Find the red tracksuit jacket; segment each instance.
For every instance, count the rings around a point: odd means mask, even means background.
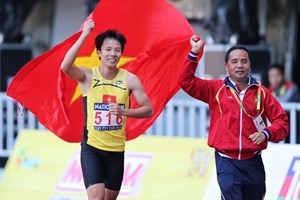
[[[246,90],[245,95],[242,101],[247,114],[241,108],[230,89],[230,87],[236,91],[235,87],[227,76],[224,80],[205,80],[194,76],[198,63],[193,57],[189,56],[184,63],[179,81],[181,88],[191,96],[208,104],[210,112],[210,125],[208,137],[208,145],[214,148],[218,151],[232,158],[241,160],[251,158],[256,154],[267,148],[267,140],[259,145],[255,144],[248,138],[250,134],[252,134],[257,131],[251,116],[257,116],[257,95],[259,84],[255,79],[249,76],[249,84]],[[261,106],[260,113],[266,125],[267,123],[267,118],[271,124],[262,131],[269,137],[269,141],[276,142],[282,141],[288,134],[288,117],[285,111],[277,100],[273,96],[267,88],[261,85]]]

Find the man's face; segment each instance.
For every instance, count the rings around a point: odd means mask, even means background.
[[[250,66],[250,62],[248,53],[244,50],[240,49],[235,49],[229,54],[229,58],[227,63],[225,65],[226,70],[233,81],[242,82],[248,80],[248,75],[249,75],[251,70]]]
[[[284,79],[283,75],[279,69],[273,68],[268,71],[268,78],[270,85],[273,89],[276,89],[280,87],[284,80]]]
[[[121,45],[119,41],[112,38],[106,38],[103,42],[103,44],[100,51],[98,49],[98,55],[101,59],[102,64],[108,67],[116,67],[116,66],[119,61],[122,54],[122,52]]]

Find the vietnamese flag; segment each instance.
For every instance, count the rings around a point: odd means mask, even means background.
[[[177,84],[180,68],[190,49],[189,40],[194,31],[181,12],[164,0],[101,0],[87,19],[92,18],[95,23],[95,27],[83,45],[75,62],[79,66],[91,67],[101,65],[94,46],[94,38],[100,33],[107,29],[115,29],[123,33],[127,40],[124,52],[118,66],[134,73],[140,78],[154,108],[154,117],[142,119],[128,118],[126,127],[127,133],[127,140],[133,139],[144,133],[153,123],[170,99],[181,87]],[[20,69],[13,79],[7,91],[7,95],[15,99],[32,112],[45,127],[62,139],[68,142],[79,142],[82,136],[84,120],[83,115],[83,103],[80,90],[77,81],[72,80],[59,69],[65,54],[79,36],[81,32],[81,28],[76,33],[43,54],[33,59]],[[137,107],[136,102],[131,98],[131,107]]]
[[[111,102],[116,103],[117,102],[116,97],[117,96],[109,95],[103,95],[102,100],[103,103],[107,103]]]

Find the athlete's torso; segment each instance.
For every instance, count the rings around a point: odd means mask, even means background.
[[[92,83],[89,92],[84,97],[86,105],[84,106],[85,110],[85,114],[87,133],[87,143],[92,146],[99,149],[110,151],[124,151],[125,145],[126,136],[125,132],[126,118],[125,116],[118,116],[112,115],[109,111],[109,102],[117,103],[122,107],[129,108],[129,92],[126,81],[127,71],[124,69],[119,69],[119,71],[115,78],[111,80],[104,79],[101,75],[98,67],[94,67],[96,68],[92,68]]]

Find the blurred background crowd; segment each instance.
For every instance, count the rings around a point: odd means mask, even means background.
[[[207,44],[241,44],[248,45],[255,56],[252,66],[252,70],[260,75],[263,84],[275,90],[284,85],[283,81],[293,82],[293,91],[299,93],[295,88],[299,87],[300,79],[297,79],[297,74],[300,74],[300,62],[298,54],[300,53],[298,34],[299,20],[299,2],[295,0],[182,0],[167,0],[180,10],[198,33],[205,38]],[[79,1],[80,13],[69,11],[74,15],[82,17],[69,28],[64,25],[64,29],[70,30],[70,32],[57,31],[63,26],[55,25],[64,22],[64,17],[58,18],[59,1],[53,0],[2,0],[0,3],[0,44],[25,44],[30,45],[30,55],[23,59],[23,62],[48,50],[71,34],[72,28],[77,27],[82,23],[81,18],[84,19],[92,11],[99,0],[83,0]],[[279,75],[283,76],[277,86],[271,84],[274,78],[268,77],[274,75],[274,73],[268,73],[272,64],[282,66]],[[280,92],[273,93],[279,95],[282,102],[289,98],[282,98],[282,93],[288,91],[289,84]],[[23,63],[17,63],[13,70],[8,70],[8,76],[17,71]],[[5,70],[2,70],[1,85],[5,84]],[[5,86],[3,86],[1,91],[5,90]],[[20,55],[16,46],[16,52]],[[1,60],[6,59],[3,55]],[[293,101],[298,100],[293,97]],[[4,47],[1,51],[5,51]]]
[[[299,102],[300,72],[300,36],[298,29],[300,25],[300,2],[296,0],[167,0],[173,5],[180,10],[197,33],[203,37],[206,42],[203,71],[200,75],[209,78],[221,78],[225,75],[224,63],[223,59],[226,49],[235,44],[245,45],[250,51],[252,59],[251,66],[253,75],[259,78],[263,84],[270,89],[280,102]],[[0,0],[0,72],[1,76],[0,87],[2,93],[4,93],[11,78],[23,65],[31,59],[47,51],[77,31],[82,23],[91,12],[100,0]],[[183,94],[179,92],[174,98],[186,98]],[[299,123],[297,123],[298,136],[297,140],[299,143]],[[299,122],[299,111],[297,111],[297,118]]]

